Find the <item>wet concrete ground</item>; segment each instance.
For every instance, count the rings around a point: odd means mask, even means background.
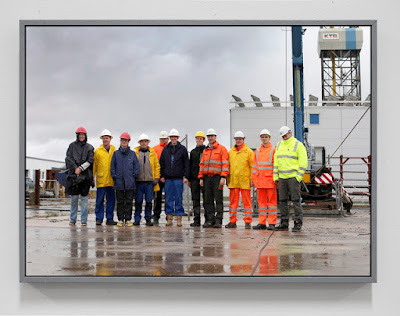
[[[89,214],[88,227],[81,227],[78,221],[76,226],[70,227],[68,212],[53,213],[39,211],[28,216],[26,223],[27,262],[26,275],[31,276],[205,276],[250,276],[258,260],[260,249],[264,246],[272,232],[268,231],[245,230],[242,215],[239,215],[238,229],[190,228],[187,218],[183,218],[183,227],[177,227],[175,221],[173,227],[165,227],[165,218],[161,219],[160,226],[146,227],[143,222],[140,227],[95,226],[94,214]],[[260,276],[365,276],[370,274],[370,220],[369,209],[353,209],[354,216],[346,217],[305,217],[303,230],[299,233],[274,231],[267,248],[262,252],[260,263],[253,275]],[[228,223],[228,213],[225,213],[224,224]],[[257,225],[257,219],[253,218],[253,225]],[[290,227],[294,224],[291,220]]]

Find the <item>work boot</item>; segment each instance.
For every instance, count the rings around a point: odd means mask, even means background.
[[[214,225],[212,222],[208,221],[203,224],[203,228],[212,228]]]
[[[251,229],[251,223],[245,223],[245,229]]]
[[[118,221],[117,226],[119,227],[121,227],[125,224],[121,221]]]
[[[192,227],[197,227],[201,226],[200,221],[195,221],[189,225]]]
[[[275,230],[275,225],[274,224],[270,224],[267,228],[267,230]]]
[[[225,225],[225,228],[236,228],[237,226],[235,222],[230,222],[229,224]]]
[[[139,226],[140,225],[140,221],[136,221],[136,219],[133,224],[135,226]]]
[[[222,228],[222,224],[220,222],[216,222],[213,226],[213,228]]]
[[[117,222],[116,222],[112,220],[113,221],[108,221],[107,220],[106,225],[117,225]]]
[[[180,227],[182,226],[182,216],[177,216],[177,226]]]
[[[159,218],[155,217],[153,219],[153,225],[159,225]]]
[[[173,214],[168,214],[167,217],[167,221],[166,226],[172,226],[173,220]]]
[[[295,221],[294,223],[294,227],[292,228],[292,232],[299,232],[302,228],[302,221]]]
[[[255,230],[263,230],[267,229],[266,225],[262,224],[258,224],[258,225],[252,227],[254,231]]]
[[[281,220],[280,224],[278,225],[280,226],[275,227],[275,230],[278,231],[288,231],[288,220]]]
[[[134,225],[131,221],[127,220],[125,223],[126,226],[128,227],[132,227]]]
[[[102,225],[102,221],[96,221],[96,225],[98,226]]]
[[[146,226],[153,226],[153,224],[150,217],[146,219]]]
[[[71,226],[75,226],[76,223],[71,221],[69,224]]]

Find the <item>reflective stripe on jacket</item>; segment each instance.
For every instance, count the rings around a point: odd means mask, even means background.
[[[154,149],[155,148],[148,147],[148,148],[150,152],[149,159],[152,172],[153,179],[160,179],[160,166],[157,154]],[[135,148],[135,153],[136,151],[137,158],[139,158],[139,152],[140,146],[139,146]],[[160,189],[159,185],[158,183],[155,187],[154,185],[154,191],[159,191]]]
[[[94,154],[93,177],[96,177],[96,188],[107,187],[111,187],[115,184],[111,176],[111,162],[113,154],[116,149],[112,144],[108,152],[102,144],[95,150]]]
[[[287,140],[282,140],[277,144],[275,153],[274,158],[274,172],[273,176],[274,182],[280,178],[285,179],[296,177],[297,181],[301,182],[305,172],[307,170],[308,164],[307,152],[305,146],[299,141],[296,138],[292,137]]]
[[[274,159],[275,148],[270,142],[264,147],[263,143],[254,153],[253,167],[252,171],[253,175],[252,179],[256,188],[273,188],[275,187],[273,179]]]
[[[229,176],[228,187],[231,188],[250,189],[250,183],[252,180],[252,167],[253,163],[254,155],[253,151],[244,144],[238,149],[235,145],[229,152],[229,160],[230,172]]]
[[[209,176],[220,175],[226,178],[229,174],[229,158],[227,149],[216,141],[215,141],[211,149],[209,144],[203,151],[202,157],[200,162],[200,166],[198,178],[200,179],[205,176]]]

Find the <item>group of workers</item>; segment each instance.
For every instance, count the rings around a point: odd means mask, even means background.
[[[102,225],[105,215],[107,225],[129,226],[140,225],[145,200],[144,217],[147,226],[158,225],[161,213],[162,191],[165,190],[165,212],[167,219],[166,226],[173,226],[173,216],[177,216],[177,226],[181,226],[184,209],[182,203],[183,187],[186,182],[191,189],[194,217],[192,227],[201,226],[200,197],[202,193],[204,210],[204,228],[221,228],[223,223],[223,188],[226,184],[229,189],[229,222],[225,228],[237,228],[239,199],[241,194],[244,211],[245,229],[288,231],[289,227],[289,214],[288,201],[290,197],[294,207],[294,225],[291,231],[301,231],[303,219],[301,204],[300,185],[308,165],[307,153],[303,144],[293,137],[291,129],[283,125],[280,130],[281,139],[275,147],[271,144],[271,133],[265,128],[260,133],[261,146],[253,152],[245,143],[245,134],[238,130],[234,135],[235,144],[229,151],[217,141],[217,132],[211,128],[205,133],[200,131],[195,134],[196,146],[188,155],[187,148],[179,142],[179,132],[175,129],[160,132],[160,143],[153,147],[149,147],[150,139],[146,134],[141,134],[138,141],[139,145],[132,151],[129,146],[132,137],[126,131],[120,135],[120,146],[118,150],[110,143],[113,137],[109,130],[104,130],[100,136],[103,144],[95,150],[87,141],[87,130],[80,126],[76,131],[76,141],[70,144],[67,151],[66,164],[68,172],[66,192],[71,195],[71,208],[70,225],[75,225],[77,219],[78,199],[81,195],[81,225],[86,227],[88,214],[88,193],[96,178],[96,225]],[[257,188],[258,210],[258,224],[252,227],[251,187]],[[277,191],[278,187],[281,219],[277,227]],[[117,201],[117,210],[118,222],[114,221],[115,196]],[[132,221],[133,199],[135,203],[134,221]],[[203,144],[207,137],[208,145]],[[107,205],[104,212],[104,200]],[[153,211],[153,198],[155,202]]]

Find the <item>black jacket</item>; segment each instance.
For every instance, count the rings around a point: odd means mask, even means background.
[[[188,179],[190,175],[190,171],[188,153],[185,146],[182,145],[178,142],[176,146],[172,146],[171,142],[166,146],[165,146],[160,157],[161,177],[165,177],[167,179],[181,179],[184,177]],[[172,155],[174,155],[174,159],[172,164]]]
[[[200,163],[203,151],[205,149],[205,145],[201,145],[203,146],[198,146],[191,151],[190,154],[190,174],[189,181],[198,180],[199,168],[199,163]]]
[[[66,189],[67,193],[73,195],[80,194],[84,196],[88,194],[92,180],[93,173],[94,151],[93,146],[87,143],[85,138],[85,142],[79,142],[78,139],[76,141],[72,142],[69,146],[67,151],[65,160],[68,171],[67,184]],[[82,171],[77,181],[74,170],[86,162],[90,162],[90,166],[86,170]]]

